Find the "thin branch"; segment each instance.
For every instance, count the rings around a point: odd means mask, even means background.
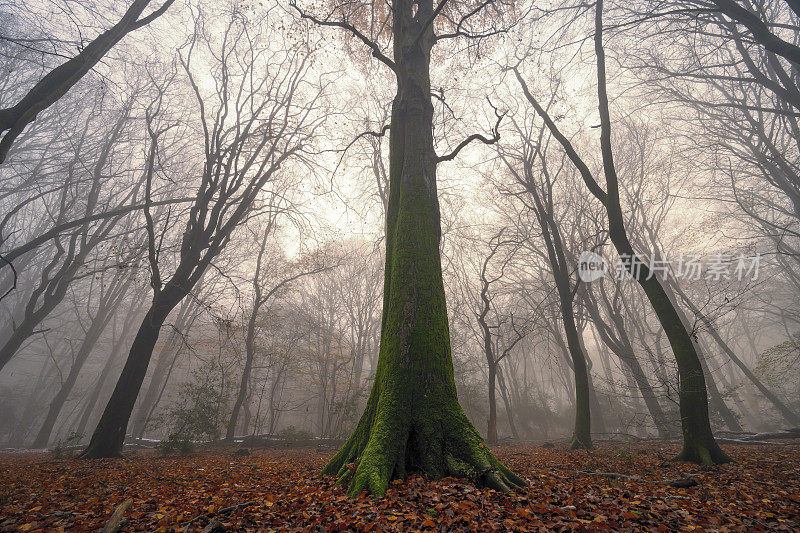
[[[319,19],[314,16],[304,12],[297,5],[295,0],[290,0],[290,6],[294,8],[302,18],[309,20],[318,25],[346,29],[370,48],[372,52],[372,56],[382,62],[395,72],[396,66],[393,60],[384,55],[379,46],[367,37],[352,25],[344,21],[334,21],[326,19]]]
[[[487,145],[491,145],[496,143],[500,140],[499,125],[506,113],[507,112],[500,113],[496,107],[489,100],[489,104],[493,109],[497,119],[492,131],[492,137],[488,138],[481,134],[472,134],[461,142],[453,151],[446,155],[436,157],[436,163],[453,160],[461,150],[473,141],[477,140]]]

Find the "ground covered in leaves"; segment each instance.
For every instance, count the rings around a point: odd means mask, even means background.
[[[530,483],[529,488],[506,495],[451,478],[430,482],[417,475],[393,484],[384,498],[373,500],[365,495],[349,500],[332,479],[319,477],[321,467],[334,450],[298,449],[258,450],[244,456],[222,451],[167,457],[147,452],[116,460],[87,460],[58,458],[46,453],[0,453],[0,531],[29,531],[44,530],[83,531],[103,528],[120,504],[131,498],[123,531],[270,531],[341,531],[478,530],[485,531],[554,530],[602,531],[607,530],[650,530],[657,531],[702,530],[719,531],[800,530],[800,445],[750,446],[725,446],[737,463],[709,469],[670,461],[678,447],[664,444],[599,444],[594,452],[568,451],[562,446],[521,445],[500,447],[495,451],[501,460]]]

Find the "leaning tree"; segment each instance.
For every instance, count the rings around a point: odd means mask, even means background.
[[[434,109],[431,88],[431,53],[437,43],[460,36],[472,40],[492,34],[498,30],[482,31],[479,26],[488,22],[501,3],[440,0],[435,6],[432,0],[395,0],[385,3],[365,1],[336,6],[327,16],[316,16],[291,3],[302,17],[318,25],[342,28],[360,40],[394,75],[396,87],[389,124],[389,194],[386,216],[386,250],[382,322],[378,364],[373,387],[362,416],[352,435],[324,469],[324,473],[337,475],[341,483],[349,483],[348,493],[355,496],[364,490],[382,496],[392,479],[402,478],[410,471],[423,472],[434,478],[451,476],[474,479],[480,483],[505,491],[526,484],[493,456],[457,401],[440,253],[441,228],[436,176],[438,163],[452,159],[474,139],[493,144],[499,137],[496,123],[492,137],[477,134],[467,137],[447,155],[436,155],[433,136]]]
[[[81,44],[81,51],[43,76],[15,105],[0,109],[0,133],[6,132],[0,140],[0,164],[4,161],[15,139],[20,135],[27,125],[34,121],[39,113],[50,106],[65,94],[103,58],[105,54],[129,33],[146,25],[162,15],[175,0],[167,0],[146,16],[142,15],[152,0],[134,0],[116,24],[96,37],[85,45]],[[8,41],[25,43],[29,39],[8,39]]]
[[[164,167],[166,139],[177,123],[165,115],[169,95],[166,82],[147,112],[148,145],[145,173],[147,191],[145,217],[153,299],[132,343],[128,357],[111,396],[83,456],[89,458],[116,456],[121,452],[128,424],[162,327],[170,314],[194,289],[230,241],[234,231],[260,210],[269,209],[267,193],[291,174],[282,169],[303,159],[323,119],[318,111],[318,102],[325,84],[315,85],[305,80],[311,51],[305,47],[270,49],[257,29],[250,26],[240,12],[233,10],[222,30],[219,45],[199,36],[202,20],[198,20],[197,33],[178,54],[188,85],[197,103],[202,157],[194,200],[188,212],[180,218],[183,230],[173,272],[166,272],[164,235],[157,232],[167,223],[155,219],[149,208],[152,183],[163,172],[169,174],[170,166]],[[197,62],[210,57],[211,71],[205,78],[198,74]],[[269,22],[278,22],[270,15]]]
[[[681,319],[677,306],[670,298],[663,284],[636,252],[629,237],[620,197],[620,186],[612,143],[612,125],[607,86],[605,48],[603,42],[603,0],[595,2],[594,44],[597,70],[597,91],[600,122],[600,148],[606,191],[601,187],[587,164],[547,111],[532,94],[516,65],[511,67],[526,97],[580,174],[588,190],[604,207],[608,222],[608,234],[626,270],[641,286],[667,337],[676,360],[679,376],[679,407],[682,425],[683,447],[678,459],[710,465],[728,462],[732,460],[718,445],[711,429],[708,406],[708,396],[702,363],[690,333]]]

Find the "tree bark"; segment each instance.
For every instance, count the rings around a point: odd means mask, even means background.
[[[354,496],[366,490],[377,496],[384,494],[391,480],[404,477],[408,471],[421,471],[433,478],[448,476],[471,478],[500,490],[526,484],[494,458],[459,405],[455,386],[439,246],[441,235],[440,216],[436,182],[437,157],[433,148],[432,127],[433,109],[429,74],[430,54],[435,38],[429,21],[434,15],[432,2],[428,0],[416,2],[417,13],[412,15],[414,3],[409,0],[396,0],[393,4],[394,71],[397,77],[397,93],[393,101],[390,131],[390,187],[387,217],[386,258],[381,340],[375,381],[364,412],[354,432],[343,447],[325,467],[324,473],[338,475],[342,482],[349,483],[348,493]]]
[[[179,288],[178,282],[173,279],[154,299],[152,306],[145,316],[133,342],[127,359],[111,397],[95,430],[89,445],[80,455],[86,458],[116,457],[121,455],[128,423],[145,376],[161,327],[169,314],[190,289]]]

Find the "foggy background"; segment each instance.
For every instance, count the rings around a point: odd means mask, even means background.
[[[124,38],[97,66],[18,137],[0,171],[0,442],[7,448],[87,443],[107,402],[153,294],[154,263],[161,279],[168,279],[180,260],[182,238],[208,150],[203,129],[216,124],[221,138],[248,124],[277,146],[264,160],[294,150],[261,187],[252,207],[163,326],[128,429],[129,436],[162,440],[174,435],[200,441],[249,435],[346,439],[361,414],[376,369],[382,309],[384,216],[388,192],[388,136],[361,135],[388,125],[394,81],[359,43],[338,32],[302,21],[284,3],[178,1],[160,18]],[[436,149],[446,154],[471,132],[489,134],[500,112],[500,141],[493,145],[472,144],[438,170],[443,232],[441,249],[459,402],[478,429],[485,432],[489,410],[489,368],[496,367],[497,430],[501,438],[538,441],[570,436],[574,415],[574,384],[555,286],[530,188],[542,193],[560,232],[573,284],[581,251],[596,251],[606,259],[607,275],[575,289],[574,309],[591,373],[592,432],[600,438],[620,434],[638,437],[679,435],[677,372],[668,341],[636,281],[617,277],[617,258],[607,237],[605,214],[524,96],[513,66],[595,173],[601,168],[595,82],[592,9],[566,1],[508,6],[506,30],[486,41],[441,45],[433,62]],[[713,428],[723,432],[763,431],[796,425],[800,406],[800,100],[798,68],[753,42],[741,28],[701,2],[640,1],[606,4],[605,23],[614,142],[628,232],[637,252],[670,267],[664,284],[684,315],[704,362]],[[120,18],[128,3],[109,0],[72,2],[0,1],[0,108],[10,107],[43,75]],[[798,17],[783,0],[747,3],[790,43],[799,44]],[[263,100],[285,111],[280,128],[257,113]],[[235,409],[249,353],[251,370],[239,409]],[[244,154],[262,158],[255,140],[238,146]],[[453,57],[465,45],[468,60]]]

